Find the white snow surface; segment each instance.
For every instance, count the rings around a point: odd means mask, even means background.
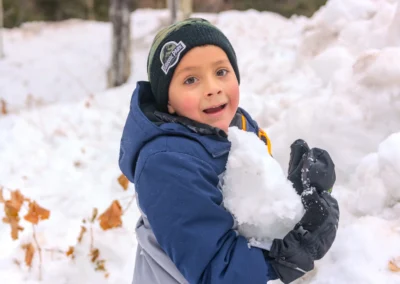
[[[400,64],[400,0],[330,0],[310,18],[296,16],[286,19],[276,14],[251,10],[243,12],[231,11],[218,14],[201,14],[222,29],[231,40],[237,53],[241,75],[241,104],[268,134],[272,141],[274,157],[286,173],[291,143],[298,138],[304,138],[309,144],[329,151],[336,165],[337,182],[333,192],[340,205],[341,215],[336,241],[326,256],[316,263],[316,269],[295,283],[400,283],[400,273],[391,271],[388,265],[391,260],[400,266]],[[0,60],[0,98],[7,103],[8,115],[0,115],[0,185],[4,186],[6,198],[9,190],[17,189],[51,211],[50,219],[42,222],[36,228],[37,239],[43,249],[42,281],[38,281],[40,260],[35,256],[30,271],[23,263],[21,244],[32,241],[32,227],[24,221],[20,239],[11,241],[9,224],[0,223],[0,279],[5,283],[131,283],[136,245],[134,229],[139,213],[134,203],[124,215],[122,228],[102,232],[97,223],[93,225],[93,246],[99,249],[101,258],[105,259],[109,277],[95,270],[88,256],[91,241],[87,233],[77,247],[74,261],[48,249],[65,251],[76,242],[83,219],[90,217],[93,206],[102,212],[117,198],[125,209],[134,193],[133,185],[124,192],[117,182],[120,172],[118,166],[119,142],[135,82],[146,79],[146,62],[149,46],[158,28],[169,20],[167,10],[138,10],[132,14],[133,71],[128,83],[122,87],[106,90],[106,73],[110,56],[110,23],[73,20],[57,23],[29,23],[23,27],[4,31],[5,58]],[[23,264],[16,266],[15,259]],[[0,218],[5,215],[1,209]]]

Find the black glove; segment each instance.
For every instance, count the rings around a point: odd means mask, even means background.
[[[305,169],[311,172],[308,175],[312,181],[310,185],[316,188],[320,192],[325,189],[331,190],[336,179],[334,164],[328,152],[324,150],[317,148],[310,149],[307,143],[303,139],[299,139],[292,143],[288,171],[288,178],[292,183],[296,191],[300,196],[304,188],[303,182],[308,182],[302,179],[302,170]],[[304,167],[305,160],[307,159],[307,155],[305,155],[311,151],[312,153],[309,157],[313,162],[309,161],[308,165]]]
[[[312,187],[316,188],[319,193],[326,191],[331,192],[334,184],[336,180],[335,166],[328,152],[324,150],[317,148],[312,148],[307,154],[303,156],[303,171],[301,174],[301,180],[303,184],[303,188],[308,188]]]
[[[285,283],[289,283],[302,276],[307,272],[314,268],[314,260],[318,260],[322,258],[330,248],[336,236],[339,218],[339,209],[337,201],[330,194],[335,178],[334,165],[327,152],[316,148],[307,151],[306,155],[302,154],[300,172],[302,182],[301,199],[306,212],[298,224],[282,239],[275,239],[269,252],[265,252],[264,254],[280,279]],[[293,161],[298,162],[294,158]]]
[[[293,184],[293,186],[299,195],[302,193],[303,189],[302,181],[301,180],[301,170],[303,166],[303,160],[304,154],[306,154],[310,149],[306,142],[301,139],[299,139],[292,143],[293,144],[289,147],[291,148],[289,164],[288,173],[288,180],[290,180]]]

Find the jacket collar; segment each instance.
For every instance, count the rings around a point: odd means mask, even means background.
[[[169,136],[181,135],[197,141],[214,157],[219,157],[230,151],[230,142],[228,141],[226,133],[222,130],[208,125],[199,123],[185,117],[175,116],[165,113],[157,111],[155,107],[155,103],[151,91],[150,82],[140,81],[137,86],[132,98],[130,115],[136,122],[144,132],[151,132],[153,137],[165,135]]]

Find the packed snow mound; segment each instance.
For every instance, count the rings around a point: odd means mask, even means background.
[[[275,35],[273,25],[258,26],[259,19],[254,23],[262,36],[234,42],[243,75],[240,105],[251,112],[253,117],[269,134],[275,145],[274,156],[283,166],[288,159],[288,145],[298,137],[329,151],[337,163],[338,182],[348,181],[352,172],[366,154],[375,151],[377,145],[392,133],[399,131],[398,124],[400,117],[400,66],[399,62],[400,22],[400,0],[379,1],[371,0],[331,0],[310,18],[293,17],[284,24],[279,24],[280,32]],[[259,14],[259,18],[268,16]]]
[[[301,54],[310,57],[315,56],[330,46],[339,44],[346,47],[350,52],[356,54],[369,49],[377,49],[392,45],[397,45],[400,39],[399,27],[400,19],[400,8],[398,0],[391,1],[359,0],[331,0],[317,12],[313,16],[306,24],[303,31],[304,36],[301,41],[300,48]]]
[[[393,134],[387,139],[380,144],[378,152],[379,157],[380,173],[383,182],[388,190],[393,202],[400,202],[400,138],[400,132]]]
[[[303,216],[304,210],[300,197],[293,188],[291,182],[287,178],[278,162],[269,155],[266,145],[253,133],[246,132],[241,130],[236,127],[230,127],[228,137],[231,142],[231,150],[229,155],[225,173],[223,187],[224,205],[234,216],[238,224],[238,229],[241,234],[248,238],[253,238],[259,241],[267,242],[277,238],[283,238]]]
[[[353,67],[353,70],[355,77],[360,84],[373,87],[380,87],[384,86],[385,88],[392,87],[399,87],[400,81],[400,48],[393,48],[389,47],[381,50],[372,50],[364,53],[358,58]]]
[[[268,131],[275,145],[275,158],[282,163],[288,160],[288,145],[297,138],[302,138],[311,144],[318,145],[328,151],[337,163],[338,181],[342,182],[348,180],[350,175],[366,154],[376,151],[376,146],[390,134],[399,131],[400,107],[400,47],[389,47],[378,50],[371,50],[363,52],[356,57],[352,65],[345,63],[335,71],[335,76],[329,81],[329,88],[317,90],[313,93],[298,99],[280,114],[279,122],[273,124]],[[326,54],[325,59],[316,59],[311,63],[316,69],[327,70],[326,64],[334,61],[335,56],[330,59],[326,58],[330,55],[326,52],[321,54],[319,58]],[[326,71],[322,75],[325,79],[330,71]],[[343,55],[344,62],[349,61]],[[267,113],[261,109],[260,113]]]
[[[362,283],[375,284],[386,283],[395,284],[399,283],[399,277],[398,273],[390,271],[388,267],[389,260],[392,260],[396,265],[400,264],[398,252],[400,251],[399,232],[398,222],[386,220],[375,216],[365,216],[352,223],[341,222],[347,224],[339,229],[335,241],[327,255],[321,260],[316,262],[316,269],[311,273],[292,283],[301,284],[325,284],[348,283]]]
[[[350,211],[357,215],[361,215],[378,214],[383,212],[385,208],[389,208],[395,206],[400,200],[400,190],[399,186],[400,182],[400,132],[391,135],[379,145],[377,152],[368,155],[362,159],[355,172],[351,180],[348,191],[345,191],[347,201],[346,205]]]

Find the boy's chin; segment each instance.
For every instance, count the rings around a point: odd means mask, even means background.
[[[225,123],[218,123],[211,126],[218,128],[222,130],[226,133],[228,133],[229,124]]]

